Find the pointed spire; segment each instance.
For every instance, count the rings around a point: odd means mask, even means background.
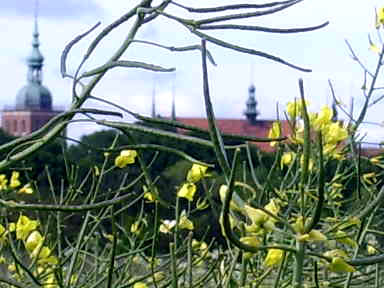
[[[156,117],[156,104],[155,102],[156,98],[155,100],[156,90],[156,85],[155,78],[153,83],[152,98],[152,106],[151,117],[154,118]]]
[[[42,80],[42,68],[44,60],[44,58],[41,53],[39,49],[40,44],[39,40],[38,23],[38,1],[36,0],[35,4],[34,27],[32,45],[32,51],[30,55],[27,59],[27,64],[29,68],[28,75],[28,82],[36,83],[41,84]]]
[[[176,121],[175,99],[175,79],[176,75],[173,79],[172,88],[172,105],[171,120]]]
[[[251,124],[253,124],[256,122],[256,118],[259,113],[258,112],[256,108],[257,104],[257,102],[255,98],[255,86],[252,84],[251,84],[248,90],[249,94],[248,98],[246,102],[246,109],[244,113]]]

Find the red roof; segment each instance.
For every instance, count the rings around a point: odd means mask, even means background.
[[[223,133],[233,134],[245,136],[250,136],[262,138],[268,138],[268,134],[272,124],[276,120],[258,120],[257,119],[255,123],[251,123],[245,119],[216,119],[216,123],[220,131]],[[208,123],[207,119],[199,118],[176,118],[177,121],[187,125],[198,127],[204,129],[208,129]],[[274,151],[274,148],[270,146],[270,142],[253,142],[262,150],[268,152]],[[290,129],[288,121],[283,120],[281,122],[282,134],[287,137],[290,133]]]

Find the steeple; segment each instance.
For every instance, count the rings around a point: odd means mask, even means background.
[[[255,86],[252,84],[251,84],[248,90],[248,94],[249,94],[248,98],[246,102],[246,109],[244,112],[248,120],[251,124],[254,124],[256,122],[256,118],[258,114],[259,114],[257,110],[256,111],[257,102],[255,98]]]
[[[16,110],[52,110],[52,99],[51,94],[47,88],[42,85],[42,70],[44,58],[39,49],[40,44],[39,40],[38,23],[38,1],[36,0],[35,5],[33,37],[32,42],[32,50],[30,54],[27,58],[27,64],[28,68],[27,77],[27,83],[18,93],[16,97]]]
[[[156,117],[156,104],[155,102],[156,98],[155,100],[156,92],[156,85],[155,80],[153,84],[152,95],[152,106],[151,117],[154,118]]]
[[[175,79],[173,79],[172,88],[172,107],[171,116],[171,120],[176,121],[175,99]]]
[[[36,0],[35,14],[34,21],[34,27],[32,45],[32,50],[30,55],[27,59],[28,71],[28,76],[27,78],[28,82],[36,83],[41,84],[42,80],[42,70],[44,59],[39,49],[40,44],[39,41],[39,37],[37,17],[37,13],[38,5]]]

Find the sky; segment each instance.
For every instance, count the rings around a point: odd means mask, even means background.
[[[208,32],[213,36],[219,37],[236,44],[273,54],[299,66],[312,69],[312,73],[304,73],[266,59],[225,49],[208,43],[208,47],[218,65],[209,67],[211,96],[217,118],[242,118],[248,94],[248,88],[251,83],[255,85],[260,119],[276,119],[276,106],[282,115],[286,103],[299,96],[298,79],[304,78],[305,93],[313,111],[318,111],[323,106],[332,102],[328,82],[329,78],[334,85],[337,98],[350,110],[351,97],[354,99],[354,111],[357,116],[364,99],[361,88],[364,74],[360,66],[352,59],[345,40],[349,41],[356,53],[369,70],[374,71],[378,55],[369,50],[368,35],[379,45],[375,28],[375,9],[384,4],[384,0],[305,0],[300,3],[279,13],[250,20],[243,20],[235,23],[280,28],[314,26],[329,20],[329,25],[323,29],[311,32],[287,35],[240,31]],[[121,59],[138,61],[176,68],[176,73],[156,73],[140,70],[118,68],[109,72],[94,90],[94,95],[114,102],[138,113],[150,116],[153,90],[155,91],[156,112],[163,116],[171,115],[172,94],[175,98],[177,117],[205,117],[205,112],[202,92],[201,57],[199,51],[173,52],[141,44],[133,44]],[[52,93],[54,106],[60,109],[68,107],[71,101],[71,80],[62,78],[60,74],[60,56],[66,44],[79,34],[84,32],[100,20],[102,26],[85,38],[72,49],[68,57],[67,67],[69,72],[74,72],[91,41],[101,29],[125,13],[138,1],[114,0],[65,0],[59,1],[39,0],[38,23],[40,35],[40,50],[44,56],[43,83]],[[25,61],[31,50],[34,15],[34,0],[18,0],[14,1],[0,1],[0,75],[2,92],[0,107],[14,105],[17,92],[26,82],[27,67]],[[175,47],[199,44],[200,40],[175,22],[159,16],[155,21],[140,29],[136,39],[151,41],[164,45]],[[83,71],[88,71],[106,62],[124,39],[132,22],[127,22],[108,36],[95,51],[92,59],[85,64]],[[384,129],[381,125],[365,124],[360,132],[368,142],[384,142]],[[77,138],[102,127],[89,124],[76,124],[69,127],[69,136]],[[243,2],[226,0],[195,1],[189,0],[177,0],[187,6],[201,7]],[[383,124],[382,112],[384,105],[380,103],[371,107],[366,121]],[[172,5],[167,12],[189,18],[193,16]],[[99,103],[87,102],[87,107],[112,109]],[[267,1],[253,0],[246,3],[264,3]],[[346,118],[340,111],[339,118]]]

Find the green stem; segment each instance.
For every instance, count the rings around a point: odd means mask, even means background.
[[[297,241],[297,249],[298,251],[295,256],[296,256],[296,264],[294,272],[293,284],[293,288],[301,288],[303,283],[303,271],[304,267],[305,249],[305,242],[303,242]]]

